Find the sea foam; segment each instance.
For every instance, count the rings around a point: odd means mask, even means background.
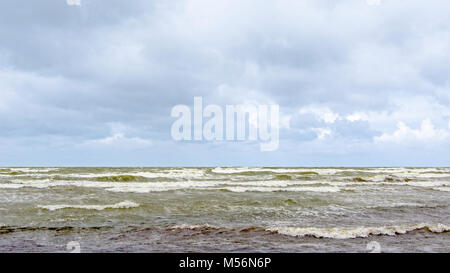
[[[135,208],[140,206],[141,205],[130,201],[124,201],[122,202],[110,205],[70,205],[66,204],[58,205],[40,205],[37,207],[44,209],[52,211],[56,210],[65,209],[78,209],[95,210],[116,209],[122,209]]]
[[[426,230],[435,233],[449,232],[450,227],[442,224],[431,225],[429,224],[422,223],[418,224],[399,226],[366,227],[330,228],[304,227],[306,228],[298,227],[273,227],[266,230],[285,235],[301,237],[306,236],[310,236],[318,238],[345,239],[362,238],[372,235],[386,235],[393,236],[399,234],[403,234],[417,230]]]

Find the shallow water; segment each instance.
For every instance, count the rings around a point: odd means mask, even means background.
[[[450,252],[450,198],[450,168],[0,168],[0,252],[67,252],[67,243],[74,241],[79,242],[82,252],[321,252],[367,252],[367,243],[377,241],[382,252]]]

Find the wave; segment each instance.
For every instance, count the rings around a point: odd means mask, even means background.
[[[421,223],[419,224],[400,226],[365,227],[341,228],[323,228],[309,227],[305,228],[297,227],[273,227],[266,230],[280,234],[298,237],[309,236],[319,238],[342,239],[364,238],[373,235],[384,235],[393,236],[403,234],[414,231],[423,230],[435,233],[441,233],[450,231],[450,227],[442,224],[431,225],[429,224]]]
[[[286,180],[266,180],[264,181],[221,181],[219,182],[223,185],[232,186],[246,186],[267,187],[281,187],[296,186],[311,185],[330,184],[329,182],[323,181],[307,181],[299,180],[301,181],[295,180],[288,181]]]
[[[0,183],[0,189],[18,189],[26,187],[42,189],[52,187],[77,187],[102,189],[113,192],[130,192],[141,193],[160,192],[178,190],[218,190],[234,192],[278,192],[282,191],[293,192],[301,192],[305,191],[316,192],[328,192],[351,191],[385,189],[380,185],[393,186],[421,187],[439,191],[449,191],[450,181],[432,181],[410,182],[359,182],[344,180],[335,180],[321,179],[307,180],[287,179],[273,180],[269,179],[253,180],[248,181],[228,179],[220,180],[198,180],[176,181],[151,181],[141,176],[98,176],[93,180],[55,180],[51,179],[41,180],[9,179],[3,183]]]
[[[0,175],[3,176],[16,176],[23,175],[26,173],[20,172],[13,171],[9,172],[1,172]]]
[[[352,181],[357,182],[368,182],[369,180],[361,178],[362,177],[356,177],[352,178]]]
[[[146,181],[147,179],[147,178],[142,176],[124,175],[118,175],[116,176],[104,176],[96,177],[95,180],[98,181],[102,181],[119,182],[123,182]]]
[[[280,175],[276,175],[275,178],[281,180],[290,180],[294,178],[290,175],[284,174],[278,174]]]
[[[68,174],[49,176],[54,180],[86,180],[86,179],[96,181],[125,182],[136,181],[144,182],[159,179],[164,179],[187,178],[198,178],[203,176],[203,172],[199,172],[185,171],[173,170],[175,171],[161,172],[121,172],[99,173]],[[46,177],[45,175],[40,177]]]
[[[441,191],[447,192],[450,192],[450,187],[436,187],[431,189]]]
[[[370,209],[380,209],[399,208],[433,208],[446,207],[446,205],[431,205],[416,203],[395,203],[391,204],[384,204],[380,205],[370,206],[365,207],[365,208]]]
[[[213,188],[215,189],[233,192],[339,192],[340,190],[339,188],[335,187],[225,187],[221,188]]]
[[[183,189],[207,189],[210,187],[220,185],[224,183],[223,181],[194,181],[172,182],[121,182],[119,183],[111,181],[107,182],[103,181],[85,181],[81,180],[73,181],[57,181],[48,180],[44,181],[18,181],[15,183],[0,183],[0,188],[21,188],[25,187],[36,188],[63,187],[74,187],[97,188],[102,188],[109,191],[118,192],[156,192]]]
[[[222,174],[230,174],[249,175],[276,174],[286,174],[307,175],[319,175],[319,172],[315,170],[292,169],[288,169],[284,168],[285,169],[259,168],[225,168],[217,167],[219,168],[211,169],[210,171],[211,173]]]
[[[1,183],[0,186],[1,189],[17,189],[25,187],[26,185],[21,184],[7,183]]]
[[[191,189],[202,190],[218,189],[213,187],[221,185],[225,182],[221,181],[186,181],[184,182],[160,182],[138,183],[123,183],[116,185],[111,185],[105,190],[113,192],[128,192],[139,193],[162,192],[178,190],[187,190]]]
[[[13,183],[0,183],[0,188],[9,189],[18,189],[26,187],[32,188],[69,187],[102,188],[108,191],[115,192],[130,192],[141,193],[160,192],[178,190],[222,190],[234,192],[246,192],[250,191],[261,192],[270,192],[287,191],[300,192],[305,191],[328,192],[337,192],[341,190],[349,190],[344,186],[356,186],[360,183],[350,182],[333,182],[320,180],[314,181],[281,180],[251,181],[232,181],[228,180],[202,181],[161,182],[129,182],[107,181],[82,181],[84,180],[68,181],[38,180],[40,181],[16,181]],[[377,183],[364,182],[363,185],[373,185]],[[440,186],[440,184],[431,184],[428,186]],[[396,185],[398,183],[387,183]]]
[[[225,229],[229,229],[228,227],[224,227],[216,226],[208,224],[195,225],[181,224],[182,225],[177,225],[167,228],[170,230],[188,229],[189,230],[214,230]]]
[[[192,225],[183,224],[170,227],[167,230],[189,230],[203,232],[225,230],[223,231],[238,232],[269,232],[275,234],[285,235],[297,237],[303,237],[308,236],[317,238],[340,239],[344,239],[365,238],[374,235],[379,235],[392,236],[405,234],[413,231],[417,231],[421,230],[434,233],[442,233],[450,231],[450,227],[443,224],[432,224],[421,223],[417,224],[398,226],[362,227],[337,227],[333,228],[301,227],[289,227],[285,226],[265,228],[256,226],[240,227],[235,227],[217,226],[208,224]]]
[[[57,180],[80,180],[109,181],[141,181],[150,179],[165,178],[171,179],[182,178],[200,178],[205,176],[206,169],[163,169],[165,168],[150,170],[114,169],[82,169],[84,168],[76,169],[35,169],[24,169],[20,168],[18,169],[0,169],[0,177],[12,177],[10,178],[19,177],[30,177],[34,179],[39,178]]]
[[[426,182],[418,182],[408,183],[408,185],[422,187],[435,187],[450,186],[450,181],[430,181]]]
[[[64,226],[49,227],[41,226],[28,226],[23,227],[17,226],[0,225],[0,234],[3,234],[17,232],[38,231],[57,231],[84,230],[94,230],[109,229],[113,228],[110,226],[94,226],[86,227]]]
[[[52,211],[56,210],[65,209],[78,209],[95,210],[116,209],[122,209],[135,208],[140,206],[141,205],[130,201],[125,201],[123,202],[118,203],[111,205],[40,205],[37,207],[44,209]]]
[[[59,170],[59,168],[7,168],[9,169],[2,168],[4,169],[0,169],[0,175],[3,176],[17,176],[36,175],[45,174]]]
[[[218,226],[207,224],[192,225],[184,224],[180,224],[182,225],[177,225],[170,227],[166,228],[171,231],[183,230],[187,230],[199,232],[203,233],[207,232],[216,231],[220,231],[241,232],[245,233],[250,232],[268,232],[265,228],[256,226],[250,226],[234,227]]]

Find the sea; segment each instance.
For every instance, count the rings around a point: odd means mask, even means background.
[[[450,168],[314,168],[224,167],[190,168],[13,168],[0,168],[0,252],[184,252],[255,252],[259,253],[274,252],[450,252]]]

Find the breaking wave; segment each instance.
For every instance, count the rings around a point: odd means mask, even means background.
[[[213,169],[210,171],[211,173],[222,174],[229,174],[250,175],[273,174],[285,174],[306,175],[318,175],[320,174],[316,171],[309,170],[293,169],[283,169],[261,168],[222,168],[218,167],[218,168]]]
[[[447,192],[450,192],[450,187],[436,187],[431,189],[441,191]]]
[[[95,210],[116,209],[122,209],[135,208],[140,206],[141,205],[130,201],[125,201],[123,202],[122,202],[110,205],[64,205],[66,204],[58,205],[40,205],[37,207],[44,209],[52,211],[56,210],[65,209],[78,209]]]
[[[344,239],[363,238],[373,235],[386,235],[391,236],[403,234],[414,231],[421,230],[436,233],[441,233],[450,231],[450,227],[442,224],[431,225],[423,223],[418,224],[401,226],[364,227],[342,228],[323,228],[309,227],[305,228],[297,227],[277,227],[269,228],[268,230],[279,234],[299,237],[308,236],[319,238]]]
[[[223,188],[219,188],[219,190],[221,190],[233,192],[339,192],[340,190],[339,188],[335,187],[225,187]]]
[[[79,231],[88,230],[93,230],[110,229],[113,227],[107,226],[98,226],[82,227],[66,226],[56,227],[34,226],[26,226],[22,227],[12,226],[3,225],[2,227],[0,224],[0,234],[4,234],[18,232],[23,232],[44,231],[55,231],[57,232],[62,231],[66,232],[67,231],[75,230]]]
[[[180,224],[182,225],[178,225],[167,228],[170,230],[177,230],[181,229],[196,230],[213,230],[226,229],[230,229],[226,227],[222,227],[206,224],[198,225],[194,225]]]
[[[116,176],[103,176],[95,178],[96,181],[101,181],[120,182],[130,182],[141,181],[145,181],[147,180],[146,177],[141,176],[125,175],[118,175]]]
[[[243,232],[268,232],[276,234],[298,237],[303,237],[308,236],[317,238],[340,239],[346,239],[363,238],[375,235],[379,235],[392,236],[405,234],[409,232],[421,230],[434,233],[442,233],[450,231],[450,227],[443,224],[429,224],[422,223],[418,224],[399,226],[364,227],[344,227],[326,228],[308,227],[304,228],[298,227],[289,227],[285,226],[265,228],[256,226],[242,227],[233,227],[217,226],[208,224],[194,225],[189,225],[185,224],[169,227],[168,230],[189,230],[201,232],[216,231]]]

